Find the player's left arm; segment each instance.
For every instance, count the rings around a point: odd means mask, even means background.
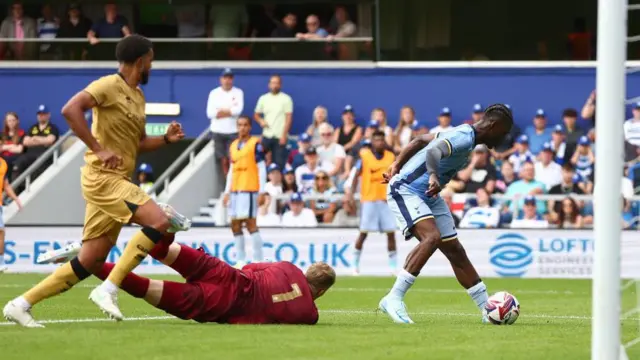
[[[427,149],[426,154],[426,164],[427,172],[431,175],[437,174],[439,166],[440,160],[451,155],[453,150],[451,143],[448,139],[436,138],[433,142],[433,146]]]
[[[169,144],[174,143],[184,138],[184,134],[181,126],[178,122],[174,121],[170,123],[164,136],[147,136],[144,130],[139,146],[139,151],[144,152],[153,151],[165,145]]]

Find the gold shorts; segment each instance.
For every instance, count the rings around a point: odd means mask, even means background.
[[[109,237],[114,244],[123,224],[128,224],[133,215],[132,210],[150,200],[149,196],[139,187],[118,174],[113,174],[86,166],[81,170],[81,184],[83,196],[86,201],[86,205],[83,235],[83,241],[104,236]]]

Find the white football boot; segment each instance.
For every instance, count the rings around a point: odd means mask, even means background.
[[[3,315],[6,320],[13,322],[24,327],[31,328],[44,328],[44,326],[36,321],[31,314],[30,310],[26,310],[10,301],[5,306],[3,309]]]
[[[163,203],[158,203],[158,204],[168,216],[170,221],[171,225],[167,232],[171,233],[175,233],[181,231],[188,231],[191,227],[191,220],[179,213],[171,206],[167,204]]]
[[[117,321],[122,321],[124,317],[119,308],[117,298],[117,293],[112,294],[105,290],[102,286],[98,286],[89,294],[89,299],[101,309],[103,313],[107,314],[111,318]]]
[[[74,242],[63,247],[59,249],[54,250],[50,250],[44,253],[39,255],[36,260],[37,264],[64,263],[69,261],[75,257],[79,252],[82,246],[82,242]]]
[[[414,323],[408,315],[407,311],[406,306],[403,300],[399,298],[394,296],[387,295],[383,297],[379,303],[379,308],[382,312],[387,314],[395,323],[406,324],[412,324]]]

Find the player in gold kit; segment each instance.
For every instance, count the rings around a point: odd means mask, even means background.
[[[164,136],[156,137],[147,136],[145,130],[145,98],[139,84],[147,84],[154,54],[152,44],[148,39],[138,35],[130,35],[120,40],[116,48],[116,57],[120,65],[118,73],[103,77],[93,82],[70,99],[62,111],[71,129],[88,147],[85,157],[86,164],[81,171],[82,192],[86,202],[82,249],[77,256],[57,269],[48,277],[21,296],[9,302],[2,311],[7,319],[27,327],[42,327],[30,314],[31,307],[45,299],[65,291],[100,269],[116,241],[123,224],[134,223],[143,226],[128,243],[122,255],[109,276],[103,283],[92,291],[89,298],[112,318],[121,321],[123,317],[117,303],[117,293],[124,277],[140,263],[154,246],[159,241],[169,232],[184,230],[184,226],[150,198],[145,192],[131,182],[138,152],[152,151],[166,144],[174,143],[185,137],[179,123],[172,122]],[[83,114],[93,108],[93,122],[90,130]]]

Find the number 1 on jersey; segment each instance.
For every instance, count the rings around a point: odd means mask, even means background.
[[[302,292],[299,287],[297,283],[292,283],[294,284],[291,284],[292,291],[284,293],[276,294],[272,295],[272,299],[273,303],[276,303],[290,301],[302,296]]]

